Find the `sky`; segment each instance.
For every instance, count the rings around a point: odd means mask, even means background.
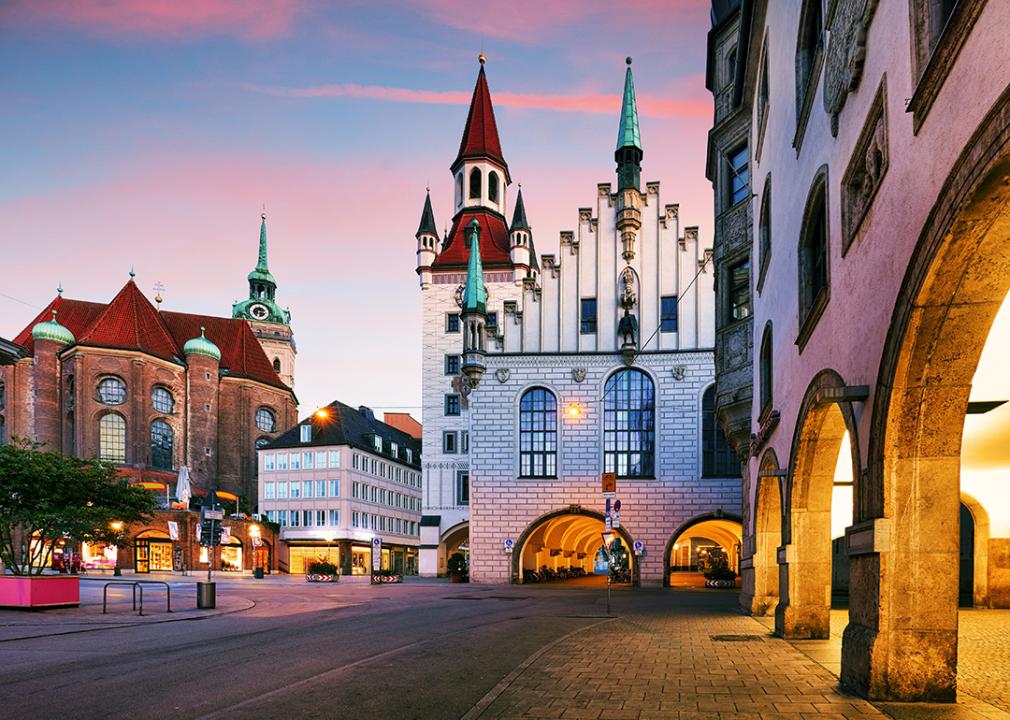
[[[503,149],[514,183],[520,183],[539,253],[557,252],[559,231],[577,226],[578,208],[593,205],[596,183],[616,181],[613,159],[626,57],[632,55],[644,150],[642,181],[661,181],[662,203],[680,203],[682,225],[698,225],[703,243],[712,242],[712,196],[703,168],[713,105],[704,85],[708,0],[530,2],[526,0],[377,2],[292,0],[4,0],[0,7],[0,154],[4,167],[0,177],[0,337],[12,338],[50,301],[61,282],[67,297],[108,302],[136,270],[138,286],[152,299],[161,282],[165,309],[228,316],[233,302],[248,297],[246,274],[255,266],[261,211],[267,212],[270,269],[278,281],[277,301],[290,309],[298,351],[295,388],[302,415],[334,400],[421,415],[421,297],[415,267],[414,238],[428,185],[439,228],[451,222],[452,163],[457,152],[482,49]]]

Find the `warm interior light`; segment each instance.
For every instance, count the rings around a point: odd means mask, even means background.
[[[567,414],[571,417],[578,417],[581,413],[581,409],[578,404],[570,404],[567,410]]]

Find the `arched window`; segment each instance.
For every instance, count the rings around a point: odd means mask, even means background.
[[[279,359],[280,358],[274,358],[273,363],[273,368],[278,374],[281,370],[281,363]]]
[[[469,181],[469,198],[474,199],[474,198],[479,199],[481,196],[481,192],[482,174],[480,168],[473,168],[470,174]]]
[[[174,406],[174,399],[170,391],[166,388],[159,386],[155,386],[152,391],[152,403],[154,408],[159,412],[169,414],[173,412]]]
[[[126,443],[126,422],[122,416],[114,413],[109,413],[102,416],[99,422],[99,459],[105,461],[116,463],[125,463],[126,459],[125,447]]]
[[[0,382],[0,410],[5,409],[6,395],[5,382]]]
[[[772,402],[772,327],[770,321],[765,328],[761,342],[759,359],[760,381],[760,412],[762,416],[771,409]]]
[[[520,477],[557,477],[557,403],[554,394],[545,388],[537,387],[526,391],[520,399],[520,425],[519,429],[520,449]]]
[[[456,175],[455,192],[455,202],[456,206],[462,205],[463,199],[463,173],[461,172]]]
[[[813,93],[815,76],[823,47],[822,0],[806,0],[801,13],[795,63],[797,117],[801,116],[808,96]]]
[[[798,258],[799,282],[799,320],[802,327],[817,305],[823,307],[829,283],[828,252],[827,183],[827,171],[825,166],[818,174],[808,197],[801,230]]]
[[[270,439],[265,437],[261,437],[256,440],[255,445],[257,450],[261,449],[267,445],[270,441]]]
[[[488,199],[492,202],[498,202],[499,184],[499,177],[496,172],[490,171],[488,179]]]
[[[171,427],[164,420],[158,419],[151,424],[151,463],[153,467],[168,470],[173,469],[173,445],[174,435]]]
[[[739,460],[726,439],[722,429],[716,420],[715,405],[715,386],[710,386],[703,395],[702,412],[702,477],[741,477],[741,466]]]
[[[260,407],[256,412],[255,421],[257,428],[264,432],[274,432],[276,425],[276,419],[274,413],[267,408]]]
[[[126,393],[126,386],[124,382],[118,378],[114,377],[106,377],[99,382],[97,390],[100,402],[107,405],[117,405],[121,404],[125,401]]]
[[[643,372],[633,368],[618,370],[606,382],[604,393],[604,469],[608,472],[616,472],[618,477],[654,477],[655,413],[655,392],[652,380]]]
[[[772,251],[771,224],[771,178],[770,173],[766,178],[762,192],[759,221],[759,267],[758,288],[759,292],[763,286],[764,277],[769,263]]]
[[[5,419],[3,416],[0,416],[0,447],[6,444]]]

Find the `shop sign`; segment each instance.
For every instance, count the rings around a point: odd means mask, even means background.
[[[229,544],[231,541],[231,536],[232,528],[229,526],[223,526],[221,533],[220,544]]]
[[[179,529],[177,521],[168,521],[168,529],[171,540],[175,541],[179,541]]]
[[[221,510],[205,509],[202,511],[203,515],[203,519],[208,520],[223,520],[223,511]]]

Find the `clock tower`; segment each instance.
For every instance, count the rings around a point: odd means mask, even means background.
[[[264,212],[261,217],[258,260],[255,269],[248,274],[249,299],[233,304],[232,317],[247,320],[278,375],[285,384],[293,389],[296,347],[290,325],[290,311],[281,308],[275,301],[276,282],[268,267],[267,255],[266,216]]]

